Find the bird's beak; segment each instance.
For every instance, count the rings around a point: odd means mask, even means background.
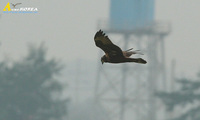
[[[104,61],[102,59],[101,62],[103,66]]]

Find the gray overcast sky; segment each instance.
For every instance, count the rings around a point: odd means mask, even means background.
[[[1,59],[7,55],[10,59],[18,59],[26,54],[27,47],[27,43],[34,43],[38,44],[44,41],[49,50],[48,52],[50,57],[54,56],[61,59],[65,62],[73,61],[79,58],[94,61],[99,60],[98,55],[98,49],[94,44],[93,37],[96,31],[97,20],[101,19],[105,19],[109,17],[109,0],[34,0],[12,0],[6,1],[0,0],[0,12],[1,16],[0,21],[0,42],[2,43],[0,47],[0,53]],[[172,32],[169,36],[165,38],[166,42],[166,60],[168,67],[172,59],[176,59],[177,67],[177,74],[183,73],[187,76],[194,76],[199,69],[200,71],[200,54],[199,56],[200,48],[200,13],[199,15],[200,7],[200,0],[156,0],[156,20],[170,21],[173,27]],[[36,7],[39,9],[39,13],[35,14],[6,14],[2,11],[7,2],[16,3],[21,2],[21,7]]]

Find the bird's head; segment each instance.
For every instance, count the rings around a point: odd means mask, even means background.
[[[101,62],[103,65],[104,62],[108,62],[106,56],[105,55],[101,57]]]

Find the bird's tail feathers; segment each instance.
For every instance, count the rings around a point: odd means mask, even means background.
[[[127,62],[134,62],[142,64],[146,64],[147,63],[144,59],[140,58],[127,58]]]

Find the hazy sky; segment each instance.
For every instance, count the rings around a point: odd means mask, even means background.
[[[94,44],[93,37],[97,29],[97,20],[102,19],[107,19],[109,16],[109,0],[38,0],[12,0],[6,1],[0,0],[0,12],[1,16],[0,21],[0,42],[2,43],[0,47],[0,55],[1,59],[6,56],[12,60],[14,59],[18,59],[26,54],[27,47],[27,43],[33,43],[38,44],[44,41],[49,50],[48,53],[49,57],[53,56],[63,60],[66,63],[74,61],[80,58],[92,61],[99,60],[98,55],[98,49]],[[166,44],[166,61],[169,68],[172,59],[175,59],[177,64],[177,70],[178,75],[183,74],[186,76],[194,76],[198,70],[200,70],[200,32],[200,0],[156,0],[156,20],[170,21],[173,27],[171,34],[165,38]],[[7,14],[3,13],[3,9],[7,2],[16,3],[21,2],[21,7],[36,7],[39,9],[39,13],[35,14]]]

